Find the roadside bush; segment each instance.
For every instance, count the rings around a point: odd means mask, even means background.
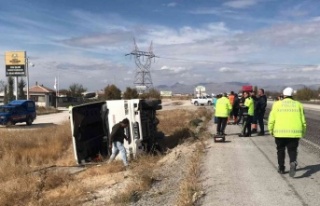
[[[36,111],[37,115],[41,115],[54,113],[58,113],[60,111],[54,107],[41,107],[37,106],[36,109]]]

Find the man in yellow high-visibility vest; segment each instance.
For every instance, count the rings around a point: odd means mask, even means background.
[[[232,109],[232,107],[226,93],[224,93],[221,98],[217,99],[216,105],[215,116],[216,118],[217,116],[217,135],[227,135],[225,134],[225,130],[227,123],[227,122],[230,112]]]
[[[289,175],[293,178],[296,172],[297,160],[297,151],[299,143],[300,138],[304,137],[306,130],[306,124],[303,107],[301,103],[297,101],[293,100],[293,88],[288,87],[283,90],[283,94],[284,98],[282,101],[278,101],[273,104],[272,109],[269,115],[268,124],[269,133],[275,137],[275,142],[277,146],[278,170],[280,174],[285,174],[285,149],[287,148],[288,153],[290,161],[290,166]]]
[[[250,137],[251,135],[251,124],[253,119],[254,113],[254,101],[251,97],[249,91],[248,93],[247,91],[243,93],[245,99],[244,104],[242,107],[244,118],[243,126],[242,127],[241,134],[239,134],[239,137]]]

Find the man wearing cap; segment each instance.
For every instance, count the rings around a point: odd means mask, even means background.
[[[109,140],[109,147],[113,146],[112,147],[112,155],[110,156],[109,163],[113,161],[120,151],[121,157],[125,167],[129,166],[128,165],[127,156],[126,150],[123,144],[124,144],[124,139],[126,139],[129,143],[130,145],[130,141],[125,134],[124,130],[129,124],[129,120],[126,118],[120,122],[116,124],[112,127],[112,131]]]
[[[303,107],[301,103],[297,101],[293,100],[293,88],[288,87],[283,90],[283,94],[284,98],[282,101],[278,101],[273,104],[272,109],[269,115],[268,124],[269,133],[275,137],[275,142],[277,146],[278,170],[280,174],[285,174],[285,151],[286,147],[289,157],[290,161],[290,165],[289,176],[294,177],[296,171],[297,161],[297,149],[299,144],[299,140],[305,135],[306,129],[306,124]]]

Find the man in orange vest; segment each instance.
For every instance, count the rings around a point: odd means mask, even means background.
[[[234,96],[234,91],[231,91],[229,95],[228,94],[228,98],[232,107],[234,104],[235,94]],[[228,118],[228,124],[230,124],[230,119],[234,119],[234,122],[236,122],[236,120],[234,118],[233,110],[231,110]]]

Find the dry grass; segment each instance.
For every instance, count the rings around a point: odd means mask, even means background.
[[[36,110],[37,115],[41,115],[55,113],[59,112],[59,110],[53,107],[37,107]]]
[[[204,117],[204,120],[206,124],[212,117],[212,111],[209,110],[204,107],[199,107],[196,111],[184,110],[185,109],[170,110],[166,110],[158,112],[157,116],[160,121],[160,123],[158,126],[158,130],[161,131],[167,135],[173,134],[175,132],[184,128],[190,128],[190,122],[195,119],[200,119]]]
[[[0,131],[0,183],[2,186],[0,189],[0,205],[38,205],[38,203],[45,200],[45,193],[49,190],[51,190],[72,181],[72,178],[63,173],[47,172],[41,168],[49,167],[56,164],[69,165],[73,160],[70,149],[71,141],[70,128],[68,124],[63,126],[57,126],[40,129],[29,129],[25,130],[13,129],[8,130],[3,127]]]
[[[197,137],[198,143],[196,143],[196,148],[190,158],[188,162],[187,170],[187,174],[180,183],[179,188],[179,192],[176,205],[181,206],[190,206],[194,205],[195,201],[201,196],[201,186],[199,183],[200,167],[201,157],[204,152],[205,147],[204,140],[208,139],[210,136],[206,129],[207,128],[207,124],[210,120],[212,116],[212,111],[208,110],[204,108],[199,108],[194,115],[192,112],[192,118],[189,124],[193,125],[196,121],[192,121],[200,119],[202,120],[202,125],[195,127],[200,127]],[[194,127],[192,130],[194,133]],[[189,129],[190,131],[190,126]]]
[[[179,193],[176,206],[192,206],[197,199],[197,195],[201,190],[201,186],[199,183],[200,171],[200,167],[201,157],[203,153],[203,147],[201,144],[197,144],[196,150],[194,152],[190,158],[189,163],[187,167],[187,174],[186,176],[180,183]]]
[[[169,99],[170,100],[190,100],[192,97],[192,95],[187,95],[185,96],[176,96],[166,97],[162,97],[163,102],[164,101]]]
[[[182,128],[186,128],[187,127],[189,122],[192,118],[192,112],[187,111],[189,110],[178,109],[176,110],[166,110],[158,112],[157,116],[160,122],[158,126],[158,130],[161,131],[167,135],[173,134],[176,131]]]
[[[110,187],[117,182],[124,181],[123,175],[116,175],[124,172],[123,164],[119,161],[109,164],[103,164],[99,167],[95,166],[88,166],[85,171],[72,176],[67,170],[59,170],[55,165],[68,167],[75,164],[72,148],[72,141],[69,123],[65,123],[65,125],[61,125],[36,129],[0,128],[0,205],[78,205],[90,200],[84,198],[98,189],[109,185]],[[123,205],[133,201],[136,201],[143,192],[149,189],[155,179],[153,172],[156,167],[156,163],[162,157],[148,156],[141,156],[131,162],[131,166],[130,173],[132,176],[126,185],[125,189],[112,199],[113,204]],[[163,111],[158,113],[158,118],[160,119],[159,130],[167,134],[170,141],[174,138],[180,141],[190,137],[195,127],[190,125],[190,120],[207,116],[211,117],[207,110],[199,108],[196,112],[187,110]],[[191,176],[196,176],[195,169],[190,170],[188,179],[192,182]],[[184,197],[187,192],[181,192],[189,190],[188,186],[180,192]],[[192,160],[190,164],[197,161]],[[42,169],[52,167],[49,169]]]
[[[193,119],[201,118],[204,119],[204,123],[208,122],[212,116],[211,112],[204,108],[200,108],[196,111],[184,110],[179,110],[163,111],[159,112],[157,116],[160,121],[158,128],[159,130],[167,135],[167,147],[178,139],[178,143],[182,143],[184,139],[187,139],[192,136],[192,127],[189,122]],[[143,156],[138,159],[134,160],[133,165],[132,174],[136,174],[133,179],[126,187],[125,190],[112,199],[112,204],[119,205],[127,205],[128,203],[137,201],[143,192],[149,189],[156,178],[153,173],[158,165],[156,163],[162,157],[147,156]],[[190,161],[190,165],[187,179],[182,184],[179,198],[190,198],[190,193],[192,198],[192,191],[199,191],[198,179],[199,165],[196,163],[199,163],[200,153],[197,148],[197,151]],[[203,148],[203,144],[199,144],[199,148]]]
[[[205,131],[205,126],[210,120],[212,116],[212,111],[207,109],[204,107],[199,107],[196,111],[186,110],[181,109],[175,110],[166,110],[159,112],[157,116],[160,121],[160,123],[158,126],[159,131],[163,132],[167,137],[160,143],[166,148],[171,149],[182,143],[187,139],[190,141],[190,137],[194,137],[191,140],[199,140],[199,136]],[[197,128],[201,122],[204,125],[197,129]]]
[[[129,182],[126,186],[125,190],[118,194],[113,198],[112,199],[112,204],[121,205],[125,205],[130,202],[136,202],[140,197],[142,193],[150,188],[153,182],[156,178],[154,176],[153,172],[156,168],[156,163],[160,158],[161,157],[157,156],[145,155],[147,156],[141,156],[130,163],[132,168],[131,173],[134,175],[132,181]]]

